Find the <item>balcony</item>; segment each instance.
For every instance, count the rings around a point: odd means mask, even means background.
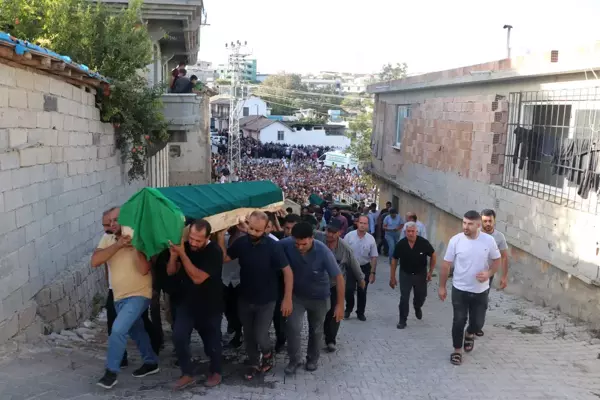
[[[205,110],[201,109],[203,97],[195,94],[173,94],[169,93],[162,96],[164,117],[168,124],[169,131],[184,131],[197,130],[199,125],[202,124]]]
[[[189,65],[197,63],[197,54],[199,49],[200,29],[203,11],[203,0],[144,0],[142,8],[142,17],[148,24],[148,29],[152,38],[159,41],[162,54],[178,60],[186,60]],[[118,7],[125,7],[130,0],[99,0],[108,5]]]

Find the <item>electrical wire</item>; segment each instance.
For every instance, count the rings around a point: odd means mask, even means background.
[[[318,106],[322,106],[340,108],[338,109],[344,108],[340,105],[333,104],[331,103],[327,103],[310,100],[301,99],[297,98],[292,98],[290,97],[271,94],[264,94],[263,97],[267,99],[268,102],[268,97],[273,97],[282,100],[286,100],[292,102],[301,102]]]
[[[331,94],[311,92],[301,91],[290,89],[279,88],[260,85],[249,85],[250,88],[255,88],[267,90],[278,90],[292,93],[299,94],[314,96],[319,96],[337,98],[350,99],[361,100],[365,100],[365,98],[358,96],[350,96]]]

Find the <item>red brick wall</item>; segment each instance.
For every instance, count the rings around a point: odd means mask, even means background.
[[[402,164],[409,163],[421,164],[436,170],[451,172],[470,179],[490,183],[501,183],[508,116],[508,101],[500,96],[473,96],[469,97],[443,98],[431,98],[422,103],[412,105],[411,118],[405,122],[405,127],[401,153]]]

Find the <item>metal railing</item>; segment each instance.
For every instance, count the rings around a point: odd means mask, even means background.
[[[600,87],[547,91],[517,92],[509,94],[509,108],[508,133],[504,164],[503,186],[509,189],[571,208],[595,214],[599,212],[600,166]]]

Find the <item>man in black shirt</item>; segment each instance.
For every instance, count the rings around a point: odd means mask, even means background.
[[[390,286],[393,290],[397,285],[396,272],[398,260],[400,260],[400,287],[401,297],[399,305],[399,322],[396,328],[403,329],[406,327],[406,323],[409,311],[409,302],[411,290],[414,290],[413,303],[415,311],[415,315],[418,320],[422,319],[422,307],[425,301],[427,294],[427,282],[431,280],[433,271],[436,264],[436,256],[435,251],[429,241],[417,235],[417,226],[415,222],[407,222],[405,225],[406,233],[406,237],[399,241],[393,250],[393,254],[390,272]],[[430,266],[429,271],[427,271],[427,257],[430,257]]]
[[[293,277],[292,272],[282,248],[277,241],[265,235],[265,230],[269,221],[267,215],[261,211],[254,211],[249,218],[247,228],[247,235],[237,240],[226,250],[222,232],[219,233],[219,244],[225,255],[223,261],[227,262],[238,259],[240,267],[240,297],[238,305],[240,318],[243,326],[246,348],[251,368],[245,376],[249,381],[259,373],[266,372],[272,368],[274,357],[269,336],[269,330],[279,293],[279,274],[283,273],[284,283],[284,296],[280,307],[283,318],[289,316],[292,310],[292,299]]]
[[[190,345],[191,332],[195,328],[202,339],[205,353],[210,359],[210,374],[205,384],[208,388],[220,384],[222,377],[222,358],[221,327],[222,313],[224,309],[222,274],[223,256],[221,250],[217,244],[209,240],[211,232],[211,225],[205,220],[198,220],[191,225],[187,242],[177,245],[170,244],[170,257],[167,267],[167,274],[172,275],[179,274],[181,278],[181,299],[177,309],[174,324],[173,339],[182,375],[175,385],[178,390],[195,383],[193,376],[193,366],[191,362]]]

